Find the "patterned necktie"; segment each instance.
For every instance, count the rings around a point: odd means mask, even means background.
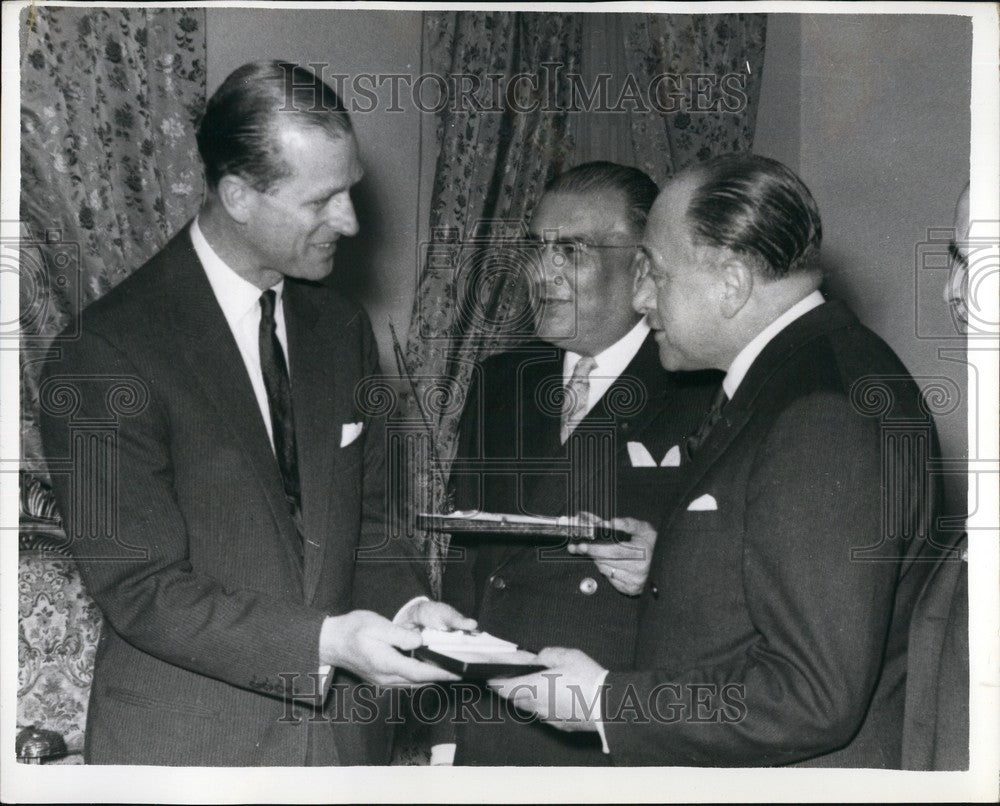
[[[561,442],[565,443],[576,426],[586,414],[590,387],[589,376],[596,366],[596,360],[590,356],[583,356],[578,361],[566,386],[562,408]]]
[[[259,329],[259,347],[261,366],[269,406],[275,455],[277,459],[290,512],[298,525],[301,502],[292,402],[289,378],[283,350],[277,336],[274,316],[276,295],[273,290],[266,290],[260,298],[261,318]]]
[[[721,418],[723,409],[728,400],[724,387],[720,384],[710,408],[698,429],[686,439],[686,451],[689,459],[693,459],[695,453],[707,438],[711,430]]]

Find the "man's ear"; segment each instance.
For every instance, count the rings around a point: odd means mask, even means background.
[[[730,319],[737,315],[744,307],[752,294],[754,283],[754,275],[751,269],[742,261],[735,257],[730,256],[723,260],[718,269],[721,278],[722,294],[720,309],[725,318]]]
[[[241,224],[247,224],[252,210],[256,202],[257,191],[248,184],[243,178],[236,175],[227,174],[220,179],[217,188],[217,194],[223,206],[232,219]]]

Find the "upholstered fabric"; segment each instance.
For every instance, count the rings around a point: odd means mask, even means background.
[[[95,604],[86,594],[74,562],[67,558],[46,556],[45,552],[21,552],[18,569],[19,601],[18,651],[19,655],[17,722],[18,729],[34,724],[39,727],[58,731],[64,738],[71,755],[82,752],[88,700],[93,671],[95,651],[101,628],[101,615]]]

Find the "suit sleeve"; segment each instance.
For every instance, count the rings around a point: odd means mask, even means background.
[[[890,622],[899,563],[891,547],[881,561],[852,561],[851,550],[879,544],[882,538],[882,460],[877,421],[859,417],[842,396],[819,394],[798,400],[778,417],[754,457],[746,493],[740,593],[753,626],[752,638],[703,668],[642,670],[608,675],[603,714],[613,760],[619,764],[762,766],[789,763],[843,747],[861,726],[878,679]]]
[[[193,568],[185,519],[174,495],[169,419],[154,382],[139,371],[121,352],[99,335],[85,332],[78,340],[62,345],[66,354],[58,366],[49,363],[46,372],[52,382],[52,398],[42,404],[42,432],[47,457],[71,456],[68,443],[70,418],[79,423],[108,423],[109,401],[125,387],[138,390],[144,404],[117,419],[113,449],[107,460],[77,465],[68,473],[53,473],[53,484],[68,536],[87,590],[100,608],[110,628],[136,648],[167,663],[244,688],[278,694],[286,692],[286,680],[295,679],[293,695],[312,699],[320,629],[325,615],[306,606],[292,596],[280,597],[253,590],[232,590]],[[109,526],[95,537],[90,534],[104,522]]]
[[[393,521],[387,512],[387,494],[389,482],[386,459],[388,440],[385,417],[361,412],[364,419],[364,466],[362,486],[362,521],[360,542],[356,555],[353,604],[356,608],[372,610],[392,620],[402,606],[417,596],[430,595],[425,559],[411,535],[402,530],[408,518],[400,517]],[[364,373],[367,378],[379,376],[377,344],[366,317],[362,329],[362,348],[365,356]]]

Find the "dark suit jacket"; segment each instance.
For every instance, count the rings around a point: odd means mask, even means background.
[[[964,770],[969,768],[969,620],[968,563],[960,559],[967,547],[967,540],[964,536],[950,556],[945,558],[929,577],[914,610],[910,631],[909,665],[906,686],[906,703],[903,739],[903,768],[914,770]]]
[[[635,671],[611,671],[602,712],[613,761],[621,765],[756,766],[804,763],[812,766],[899,767],[910,613],[936,549],[928,537],[937,495],[923,463],[938,450],[932,419],[918,404],[919,390],[892,351],[839,303],[829,301],[789,325],[759,355],[692,463],[677,496],[665,503],[638,626]],[[692,510],[690,504],[708,494],[718,505]]]
[[[376,346],[363,312],[324,287],[288,280],[283,293],[301,480],[304,551],[285,501],[280,475],[241,356],[185,229],[148,263],[82,313],[79,338],[58,342],[42,388],[43,435],[59,505],[87,588],[105,615],[89,706],[85,759],[91,763],[202,765],[303,765],[309,758],[334,763],[375,763],[387,760],[389,734],[338,721],[307,723],[301,718],[314,713],[319,631],[324,617],[364,606],[390,616],[421,588],[414,570],[404,563],[359,563],[355,575],[355,550],[383,539],[383,442],[380,422],[355,409],[354,385],[376,367]],[[363,421],[367,426],[361,437],[341,449],[342,424]],[[324,715],[345,702],[344,696],[328,697]],[[95,439],[109,451],[94,451]]]
[[[722,375],[715,373],[668,374],[659,363],[657,345],[650,334],[630,364],[578,426],[565,446],[560,443],[560,408],[554,392],[562,388],[564,351],[539,341],[485,361],[474,379],[462,422],[459,452],[452,474],[457,508],[545,515],[573,514],[582,508],[605,517],[626,516],[650,520],[657,514],[664,491],[682,477],[685,467],[632,467],[626,443],[640,441],[658,464],[671,449],[686,461],[683,439],[699,425]],[[588,558],[568,554],[563,546],[540,546],[524,542],[498,541],[455,544],[466,553],[453,558],[444,571],[445,595],[462,610],[476,616],[482,629],[536,651],[546,646],[577,646],[610,668],[630,668],[639,599],[618,593]],[[595,735],[562,733],[539,723],[525,725],[508,718],[498,724],[468,723],[457,728],[456,763],[494,765],[576,765],[608,763]],[[482,711],[504,715],[509,707],[505,701]]]

